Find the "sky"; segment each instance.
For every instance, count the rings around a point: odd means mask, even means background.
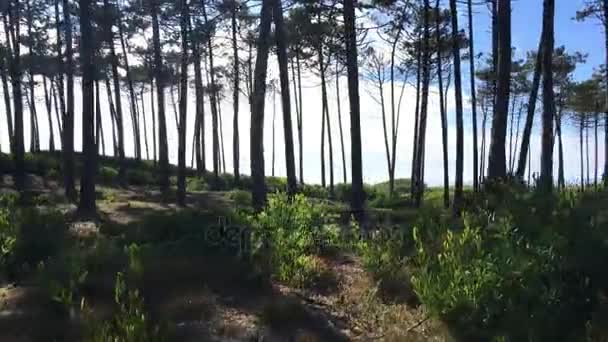
[[[583,0],[557,0],[556,5],[556,46],[564,45],[569,52],[577,51],[588,54],[587,63],[578,67],[575,76],[578,81],[590,77],[594,69],[601,64],[605,58],[603,29],[595,21],[579,22],[572,19],[582,6]],[[388,173],[382,133],[382,123],[379,105],[369,96],[373,89],[369,82],[361,80],[361,89],[363,164],[364,182],[375,183],[388,179]],[[304,80],[304,115],[303,119],[304,133],[304,181],[308,183],[320,183],[321,97],[318,80],[308,75]],[[512,42],[518,58],[524,57],[526,51],[537,49],[542,23],[542,0],[513,0],[512,5]],[[432,88],[430,96],[425,167],[426,171],[425,181],[432,186],[441,185],[443,181],[443,167],[437,90]],[[406,86],[402,108],[397,147],[396,178],[410,177],[413,139],[415,89]],[[334,147],[333,169],[336,183],[343,182],[339,128],[337,115],[336,84],[334,78],[328,85],[332,135]],[[473,149],[469,95],[469,84],[468,61],[463,61],[463,81],[465,101],[465,183],[472,183],[472,153]],[[242,96],[239,117],[241,164],[241,173],[250,174],[249,143],[250,114],[247,100]],[[573,129],[565,129],[564,135],[566,178],[568,182],[576,182],[579,173],[578,136]],[[476,52],[488,52],[490,48],[490,20],[487,6],[476,6],[474,18]],[[223,134],[226,154],[226,168],[229,173],[232,169],[232,121],[233,117],[231,97],[228,93],[221,106]],[[350,129],[347,82],[343,76],[339,81],[343,128],[347,169],[347,180],[350,180]],[[275,143],[276,149],[275,170],[277,176],[285,176],[282,115],[280,108],[280,94],[276,96]],[[450,92],[448,96],[448,142],[450,183],[454,181],[455,155],[455,126],[454,93]],[[266,102],[264,141],[266,172],[271,175],[273,101],[270,93]],[[177,159],[177,136],[171,97],[166,96],[170,162],[175,163]],[[48,148],[48,125],[41,87],[37,91],[37,102],[42,149]],[[76,79],[75,105],[76,121],[75,146],[78,151],[81,147],[81,82]],[[187,137],[187,160],[190,164],[192,138],[194,122],[194,90],[189,89]],[[123,108],[126,128],[125,137],[126,154],[133,157],[132,133],[127,94],[123,92]],[[532,172],[538,172],[540,164],[540,139],[539,132],[540,120],[536,120],[532,140]],[[108,153],[111,153],[111,131],[104,89],[102,84],[102,110],[105,114],[103,124]],[[0,142],[2,151],[8,152],[8,141],[3,101],[0,101]],[[207,165],[211,167],[211,117],[207,108],[206,127]],[[269,67],[269,79],[278,77],[278,69],[275,57],[271,56]],[[25,133],[26,149],[29,148],[29,114],[26,106],[25,119]],[[466,29],[465,7],[461,5],[459,21],[461,29]],[[146,112],[149,116],[149,93],[145,93]],[[604,153],[600,153],[598,164],[601,172]],[[294,131],[296,162],[298,141]],[[56,146],[60,144],[55,123]],[[603,151],[603,136],[601,136],[599,150]],[[490,126],[489,122],[486,135],[489,140]],[[149,127],[148,136],[151,142],[152,131]],[[152,122],[148,116],[148,126]],[[292,116],[295,122],[295,112]]]

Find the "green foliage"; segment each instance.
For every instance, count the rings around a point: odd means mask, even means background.
[[[11,260],[15,252],[18,234],[18,230],[15,224],[13,215],[12,214],[15,209],[15,205],[16,197],[5,195],[0,198],[0,268],[5,271],[7,263]]]
[[[304,184],[299,187],[299,191],[305,196],[309,198],[327,199],[329,197],[329,193],[327,189],[319,185],[309,184]]]
[[[229,197],[237,206],[242,207],[250,207],[252,202],[252,197],[250,192],[242,190],[232,190],[229,195]]]
[[[188,177],[187,179],[186,186],[186,190],[189,192],[193,192],[204,191],[208,190],[208,186],[204,179],[199,177]]]
[[[413,263],[416,271],[412,279],[416,292],[429,311],[446,322],[467,340],[474,339],[489,340],[500,335],[515,340],[579,340],[585,333],[587,323],[601,306],[598,293],[608,288],[608,279],[600,263],[608,262],[608,221],[605,217],[606,194],[595,194],[590,198],[574,196],[568,193],[559,197],[532,195],[513,189],[486,196],[486,207],[471,208],[477,213],[465,215],[463,230],[436,229],[429,233],[420,228],[414,229],[417,253]]]
[[[281,281],[290,283],[296,286],[307,286],[319,278],[312,273],[318,273],[320,266],[312,257],[315,253],[319,253],[328,242],[328,235],[323,223],[324,214],[317,205],[307,199],[302,195],[296,195],[293,199],[289,199],[285,194],[278,193],[270,198],[267,208],[254,218],[254,253],[257,257],[261,257],[265,266]]]
[[[85,261],[77,251],[68,251],[46,263],[42,262],[38,266],[41,276],[41,281],[46,289],[51,300],[63,314],[67,314],[79,304],[78,295],[81,288],[84,285],[88,275]]]
[[[118,179],[118,174],[119,176],[118,170],[112,167],[108,166],[101,166],[99,169],[98,175],[98,179],[100,183],[107,184],[111,184],[117,181]]]
[[[90,322],[93,328],[87,340],[93,342],[105,342],[109,341],[132,342],[147,342],[162,341],[166,340],[159,327],[152,325],[149,318],[146,314],[143,300],[138,291],[129,289],[122,273],[118,273],[116,277],[114,296],[114,301],[118,310],[112,319],[104,322],[100,324],[96,322]]]
[[[126,176],[128,184],[141,186],[148,185],[154,185],[158,184],[158,178],[154,172],[141,168],[137,168],[133,169],[127,169]]]

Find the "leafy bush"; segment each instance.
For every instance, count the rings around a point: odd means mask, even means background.
[[[134,169],[128,169],[126,173],[127,180],[128,184],[141,186],[146,185],[154,185],[158,183],[158,180],[155,174],[150,171],[139,168]]]
[[[323,224],[323,213],[318,206],[309,201],[302,195],[296,195],[293,199],[289,199],[285,194],[277,194],[270,198],[268,205],[265,210],[254,218],[254,253],[263,259],[264,265],[281,281],[290,283],[297,286],[306,286],[305,280],[316,278],[310,273],[319,269],[312,259],[312,255],[321,251],[323,245],[327,244],[329,235]]]
[[[515,189],[487,197],[486,208],[476,208],[477,213],[466,215],[463,230],[435,229],[433,235],[416,228],[414,236],[417,247],[417,254],[414,260],[416,271],[412,281],[418,295],[429,311],[446,322],[467,340],[476,339],[487,340],[499,336],[515,340],[578,340],[585,335],[586,326],[601,305],[598,294],[608,289],[608,279],[602,267],[608,260],[608,225],[604,213],[606,195],[593,195],[592,199],[578,198],[568,193],[559,197],[524,194]]]
[[[328,190],[319,185],[304,184],[299,187],[300,192],[304,195],[309,198],[312,198],[327,199],[329,196]]]
[[[116,277],[114,296],[114,300],[118,310],[112,319],[101,324],[94,322],[89,322],[93,327],[88,340],[92,342],[105,342],[110,341],[133,342],[145,342],[164,341],[165,339],[158,326],[153,326],[146,314],[143,300],[138,291],[129,289],[122,273],[118,273]]]
[[[192,192],[203,191],[208,190],[208,186],[204,179],[199,177],[189,177],[188,176],[186,185],[186,189],[188,192]]]
[[[16,198],[13,196],[4,196],[0,198],[0,266],[5,272],[7,263],[11,260],[15,252],[18,233],[18,230],[15,224],[13,214]]]
[[[80,304],[79,297],[79,293],[87,278],[88,274],[85,262],[81,256],[77,251],[70,250],[55,258],[46,263],[41,262],[38,267],[40,272],[41,282],[48,293],[50,299],[55,305],[60,313],[67,315]]]
[[[103,166],[99,168],[98,178],[101,183],[108,184],[110,184],[116,182],[118,178],[119,173],[118,172],[115,168],[107,166]]]
[[[252,197],[250,192],[242,190],[232,190],[229,195],[230,199],[238,206],[243,207],[247,207],[251,206],[252,201]]]

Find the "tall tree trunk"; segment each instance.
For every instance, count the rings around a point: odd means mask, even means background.
[[[296,123],[298,139],[299,165],[299,181],[302,186],[303,183],[303,160],[302,129],[302,114],[300,110],[300,105],[302,98],[298,94],[298,87],[297,76],[296,71],[294,66],[293,57],[291,63],[292,75],[292,79],[294,91],[294,95],[296,111]],[[297,54],[299,53],[296,49],[295,53]]]
[[[396,163],[395,161],[397,137],[396,109],[395,90],[395,60],[397,50],[397,46],[401,36],[403,28],[402,22],[400,22],[394,39],[391,45],[390,74],[391,100],[391,157],[389,169],[389,193],[391,197],[394,195],[395,177],[395,167]]]
[[[422,203],[424,191],[423,170],[427,120],[430,74],[430,19],[429,0],[424,0],[424,14],[422,59],[422,89],[420,109],[419,127],[416,155],[415,185],[416,189],[414,200],[415,205],[419,207]]]
[[[604,182],[608,184],[608,71],[604,74],[606,85],[606,90],[604,108],[604,170],[603,174]],[[602,0],[602,7],[604,35],[605,59],[605,65],[608,66],[608,0]]]
[[[532,129],[540,85],[544,52],[545,38],[544,25],[541,34],[540,40],[537,53],[531,91],[528,102],[526,121],[524,127],[517,171],[517,176],[523,179],[526,168],[526,163],[532,130]]]
[[[513,154],[514,156],[511,162],[510,167],[511,172],[516,169],[515,168],[515,162],[518,151],[520,132],[521,122],[521,118],[524,106],[524,101],[522,100],[519,104],[519,108],[517,113],[516,128],[514,147],[514,151]]]
[[[392,198],[394,194],[394,180],[392,179],[391,172],[392,161],[391,160],[391,150],[389,146],[389,142],[387,124],[385,104],[384,89],[384,77],[382,74],[385,70],[376,70],[378,79],[377,78],[378,83],[377,85],[380,98],[381,115],[382,119],[383,133],[385,152],[386,156],[387,168],[389,179],[389,197]]]
[[[54,103],[56,119],[59,133],[60,139],[62,142],[63,132],[62,121],[61,119],[63,115],[63,112],[61,112],[59,106],[58,102],[60,102],[58,99],[57,89],[56,88],[53,80],[51,80],[51,89],[52,95],[54,99]]]
[[[594,185],[596,192],[598,189],[598,128],[599,112],[594,114],[594,120]]]
[[[555,0],[544,0],[544,6],[543,25],[545,33],[545,42],[543,52],[543,110],[542,123],[543,127],[542,136],[541,171],[539,185],[542,190],[550,192],[553,187],[553,161],[554,143],[553,128],[555,113],[555,106],[553,74],[554,26]]]
[[[101,108],[100,89],[99,80],[95,79],[95,109],[96,117],[95,121],[96,123],[95,132],[95,136],[96,152],[98,155],[100,151],[99,149],[101,145],[101,154],[104,155],[106,154],[105,145],[105,140],[103,130],[102,118],[101,113]]]
[[[56,42],[55,46],[56,50],[58,67],[56,78],[57,78],[57,91],[60,103],[61,113],[61,117],[64,117],[66,114],[66,110],[64,82],[64,77],[65,69],[63,55],[62,42],[61,38],[62,32],[62,22],[60,18],[59,9],[59,4],[60,0],[56,0],[54,1],[56,32]]]
[[[21,192],[25,189],[24,138],[23,115],[22,90],[21,85],[22,75],[20,51],[21,41],[21,35],[14,32],[20,32],[20,9],[19,0],[13,3],[9,1],[8,10],[10,23],[9,28],[12,34],[12,41],[13,45],[10,50],[13,54],[10,59],[9,68],[11,77],[15,115],[14,140],[14,154],[15,170],[14,181],[16,189]]]
[[[488,175],[489,179],[494,180],[500,179],[506,177],[506,167],[505,144],[507,122],[510,90],[511,54],[511,0],[498,0],[498,6],[498,71],[497,90],[495,114],[492,121],[492,138],[490,148]]]
[[[130,99],[131,107],[131,112],[133,131],[134,138],[135,156],[137,160],[141,160],[141,136],[138,115],[136,94],[135,94],[128,56],[127,44],[124,36],[121,19],[119,16],[117,23],[122,52],[123,54],[125,71]]]
[[[26,0],[27,12],[27,27],[29,43],[29,55],[30,59],[29,74],[29,85],[30,105],[29,109],[31,121],[30,129],[31,133],[31,143],[30,148],[31,152],[40,152],[40,143],[39,134],[37,113],[35,93],[35,85],[34,64],[32,61],[34,56],[33,49],[33,34],[32,30],[33,20],[33,11],[31,7],[31,0]]]
[[[142,84],[142,88],[140,93],[141,109],[142,116],[144,144],[146,153],[146,160],[150,160],[149,144],[148,142],[147,125],[146,114],[144,96],[144,92],[145,88],[144,84]]]
[[[352,187],[351,210],[360,224],[364,219],[364,213],[363,209],[365,200],[365,194],[363,188],[362,165],[361,140],[360,111],[359,84],[358,60],[357,59],[357,40],[355,28],[355,17],[354,0],[345,0],[343,8],[344,24],[346,43],[346,60],[348,76],[348,83],[351,118],[351,151]]]
[[[153,158],[154,164],[156,167],[157,157],[157,141],[156,136],[157,132],[156,127],[156,116],[154,98],[154,80],[153,75],[150,79],[150,105],[152,124],[152,142]]]
[[[326,101],[324,101],[324,91],[325,87],[323,85],[325,81],[323,65],[323,60],[322,51],[319,44],[318,61],[321,81],[322,87],[321,86],[322,96],[322,108],[321,112],[322,116],[321,125],[321,154],[320,152],[321,160],[321,179],[322,187],[325,188],[326,186],[326,174],[325,142],[326,120],[326,114],[325,116],[326,108]]]
[[[297,74],[298,82],[298,96],[300,100],[299,107],[298,129],[299,147],[299,159],[300,184],[304,184],[303,161],[303,97],[302,90],[301,69],[301,65],[299,51],[296,55]]]
[[[328,97],[327,90],[325,72],[325,67],[323,64],[323,69],[321,78],[322,98],[323,105],[324,109],[324,113],[326,125],[326,129],[328,141],[329,167],[329,191],[330,197],[334,197],[334,171],[333,167],[334,163],[333,155],[333,151],[332,134],[329,113]]]
[[[479,165],[478,144],[477,117],[477,101],[476,94],[475,71],[475,60],[474,37],[473,17],[472,4],[473,0],[467,0],[467,7],[469,35],[470,80],[471,106],[473,138],[473,187],[475,191],[479,191],[479,177],[478,173]]]
[[[276,132],[275,126],[276,120],[276,90],[273,86],[272,93],[272,138],[271,169],[271,176],[275,178],[275,173],[276,141],[276,136],[275,132]]]
[[[13,118],[9,85],[8,79],[7,75],[8,75],[10,71],[8,67],[8,61],[12,52],[8,51],[7,55],[3,57],[5,58],[0,57],[0,77],[2,84],[7,127],[8,137],[10,149],[10,153],[14,153],[14,141],[13,122]],[[5,21],[5,31],[7,30],[7,26]],[[7,50],[10,50],[10,47],[7,47]]]
[[[66,197],[72,201],[76,201],[76,194],[74,178],[74,65],[72,39],[72,27],[71,16],[69,12],[69,5],[68,0],[63,0],[63,11],[64,19],[63,26],[65,27],[66,47],[66,55],[67,93],[66,97],[67,101],[67,108],[63,122],[64,140],[62,148],[64,155],[64,168],[62,171],[64,175],[64,182]]]
[[[223,131],[223,126],[221,108],[221,101],[218,95],[218,121],[219,129],[220,145],[221,167],[222,172],[224,173],[228,172],[226,170],[225,149]]]
[[[251,113],[250,151],[252,186],[252,201],[254,209],[258,211],[262,209],[266,202],[266,190],[264,164],[263,131],[264,127],[264,114],[268,57],[270,45],[270,31],[272,19],[272,0],[263,0],[260,15],[259,37],[257,43],[257,55],[254,76],[254,82]]]
[[[117,137],[116,136],[119,164],[119,176],[118,174],[119,183],[124,186],[126,185],[126,171],[127,166],[125,160],[124,133],[123,115],[121,97],[120,80],[120,76],[118,72],[118,67],[119,61],[116,53],[114,41],[114,35],[112,31],[112,26],[110,23],[105,27],[106,33],[106,40],[110,50],[111,69],[114,89],[115,100],[114,100]],[[104,0],[104,10],[105,16],[109,17],[111,15],[111,11],[108,0]],[[108,81],[106,86],[110,91]]]
[[[188,0],[180,0],[181,14],[180,22],[181,30],[181,44],[182,49],[180,75],[179,121],[178,132],[178,166],[177,189],[177,205],[184,207],[186,204],[186,132],[187,122],[188,76],[188,23],[190,22]]]
[[[233,77],[234,81],[233,88],[233,160],[233,168],[234,180],[237,185],[240,181],[240,152],[239,147],[240,143],[239,138],[239,93],[240,89],[239,60],[237,40],[238,27],[237,22],[238,4],[235,0],[233,4],[231,19],[232,38],[233,60],[234,58],[233,67]]]
[[[288,58],[287,53],[287,35],[284,25],[283,12],[283,8],[281,0],[274,0],[273,15],[275,26],[275,34],[278,60],[282,102],[283,115],[284,147],[288,188],[287,190],[288,194],[294,194],[297,189],[297,183],[295,167],[294,146],[291,113],[291,105],[289,83]]]
[[[561,131],[562,123],[561,125],[562,117],[560,112],[556,119],[556,125],[558,141],[558,158],[559,162],[558,169],[558,188],[561,190],[565,189],[564,163],[563,147],[562,138],[562,129]]]
[[[170,185],[169,178],[169,172],[168,150],[167,131],[165,111],[165,80],[161,55],[160,32],[158,14],[158,0],[152,0],[150,5],[153,29],[154,68],[157,92],[158,116],[159,161],[160,169],[160,186],[161,192],[166,201],[169,194],[169,189]]]
[[[221,164],[220,163],[220,152],[218,124],[218,109],[217,88],[215,80],[214,56],[213,51],[212,37],[208,37],[207,42],[209,65],[210,87],[211,88],[210,95],[210,100],[212,116],[213,158],[213,169],[215,186],[219,185],[219,176]],[[206,27],[209,23],[206,8],[205,1],[201,0],[204,20]]]
[[[580,174],[581,178],[580,179],[581,191],[583,192],[585,191],[585,187],[584,166],[584,144],[583,139],[584,125],[584,120],[583,120],[578,124],[580,124],[579,131],[579,135],[580,157]]]
[[[452,28],[452,49],[454,68],[455,102],[456,100],[456,124],[457,128],[456,133],[456,167],[454,201],[453,208],[455,215],[460,215],[463,203],[463,187],[464,145],[463,112],[461,63],[460,56],[460,50],[458,37],[459,33],[456,0],[450,0]]]
[[[52,98],[48,88],[47,76],[43,75],[42,74],[45,103],[47,111],[47,116],[49,127],[49,151],[53,152],[55,151],[53,126],[52,115],[53,106],[52,103]]]
[[[341,147],[341,151],[343,171],[343,181],[346,185],[347,181],[347,170],[345,154],[345,149],[343,133],[342,120],[341,107],[340,88],[339,79],[340,77],[338,69],[339,66],[337,61],[336,63],[336,98],[337,106],[338,120],[340,139]]]
[[[90,0],[80,0],[80,28],[81,32],[80,55],[82,74],[82,94],[83,98],[82,107],[82,130],[83,152],[84,163],[80,186],[80,203],[78,208],[79,214],[90,215],[94,215],[96,211],[95,198],[95,175],[97,168],[97,150],[95,142],[94,85],[94,78],[95,68],[93,60],[93,51],[94,47],[90,15]]]
[[[411,189],[410,194],[412,199],[414,198],[417,190],[416,170],[417,162],[418,141],[419,129],[420,105],[421,96],[422,78],[422,46],[420,42],[421,35],[419,35],[416,52],[416,68],[417,72],[416,81],[416,98],[414,116],[415,114],[414,127],[414,134],[413,149],[412,160],[411,175],[410,179]]]
[[[586,147],[585,151],[586,157],[586,186],[590,186],[591,183],[590,178],[590,163],[589,142],[589,128],[586,123],[585,128],[585,135]]]
[[[443,163],[444,183],[444,207],[448,208],[450,203],[449,186],[450,188],[449,179],[448,142],[447,139],[447,117],[444,105],[443,80],[443,70],[441,49],[437,49],[437,68],[439,87],[439,99],[441,120],[442,140]],[[436,23],[435,27],[436,31],[436,43],[439,45],[441,41],[441,17],[440,0],[436,0],[435,11]]]
[[[107,101],[109,105],[112,126],[113,156],[115,157],[119,155],[118,148],[118,140],[116,132],[117,132],[117,118],[116,110],[114,106],[109,78],[106,76],[104,76],[104,85],[105,85]]]

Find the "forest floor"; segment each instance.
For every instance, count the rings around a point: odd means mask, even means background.
[[[319,289],[296,289],[274,282],[267,283],[247,276],[250,272],[241,263],[216,257],[163,256],[146,269],[141,285],[142,293],[146,300],[146,309],[155,320],[167,325],[172,340],[179,341],[419,341],[450,341],[441,324],[428,319],[421,306],[396,300],[382,300],[378,294],[377,285],[361,266],[361,262],[353,255],[341,254],[322,258],[334,276],[331,283]],[[85,222],[74,217],[75,207],[66,200],[58,183],[30,175],[28,179],[29,190],[37,199],[37,206],[60,210],[69,218],[71,234],[90,240],[114,238],[107,227],[136,227],[150,217],[162,213],[176,213],[183,210],[172,204],[163,204],[158,190],[143,186],[123,188],[98,186],[98,201],[99,219]],[[0,289],[0,341],[45,341],[78,339],[81,323],[76,319],[67,320],[58,318],[51,308],[37,279],[33,277],[14,283],[4,283]],[[87,303],[100,318],[107,317],[112,304],[115,273],[108,272],[89,279],[91,290],[85,296]],[[188,209],[220,217],[235,206],[227,192],[202,191],[188,193]],[[6,176],[1,191],[9,192],[11,180]]]

